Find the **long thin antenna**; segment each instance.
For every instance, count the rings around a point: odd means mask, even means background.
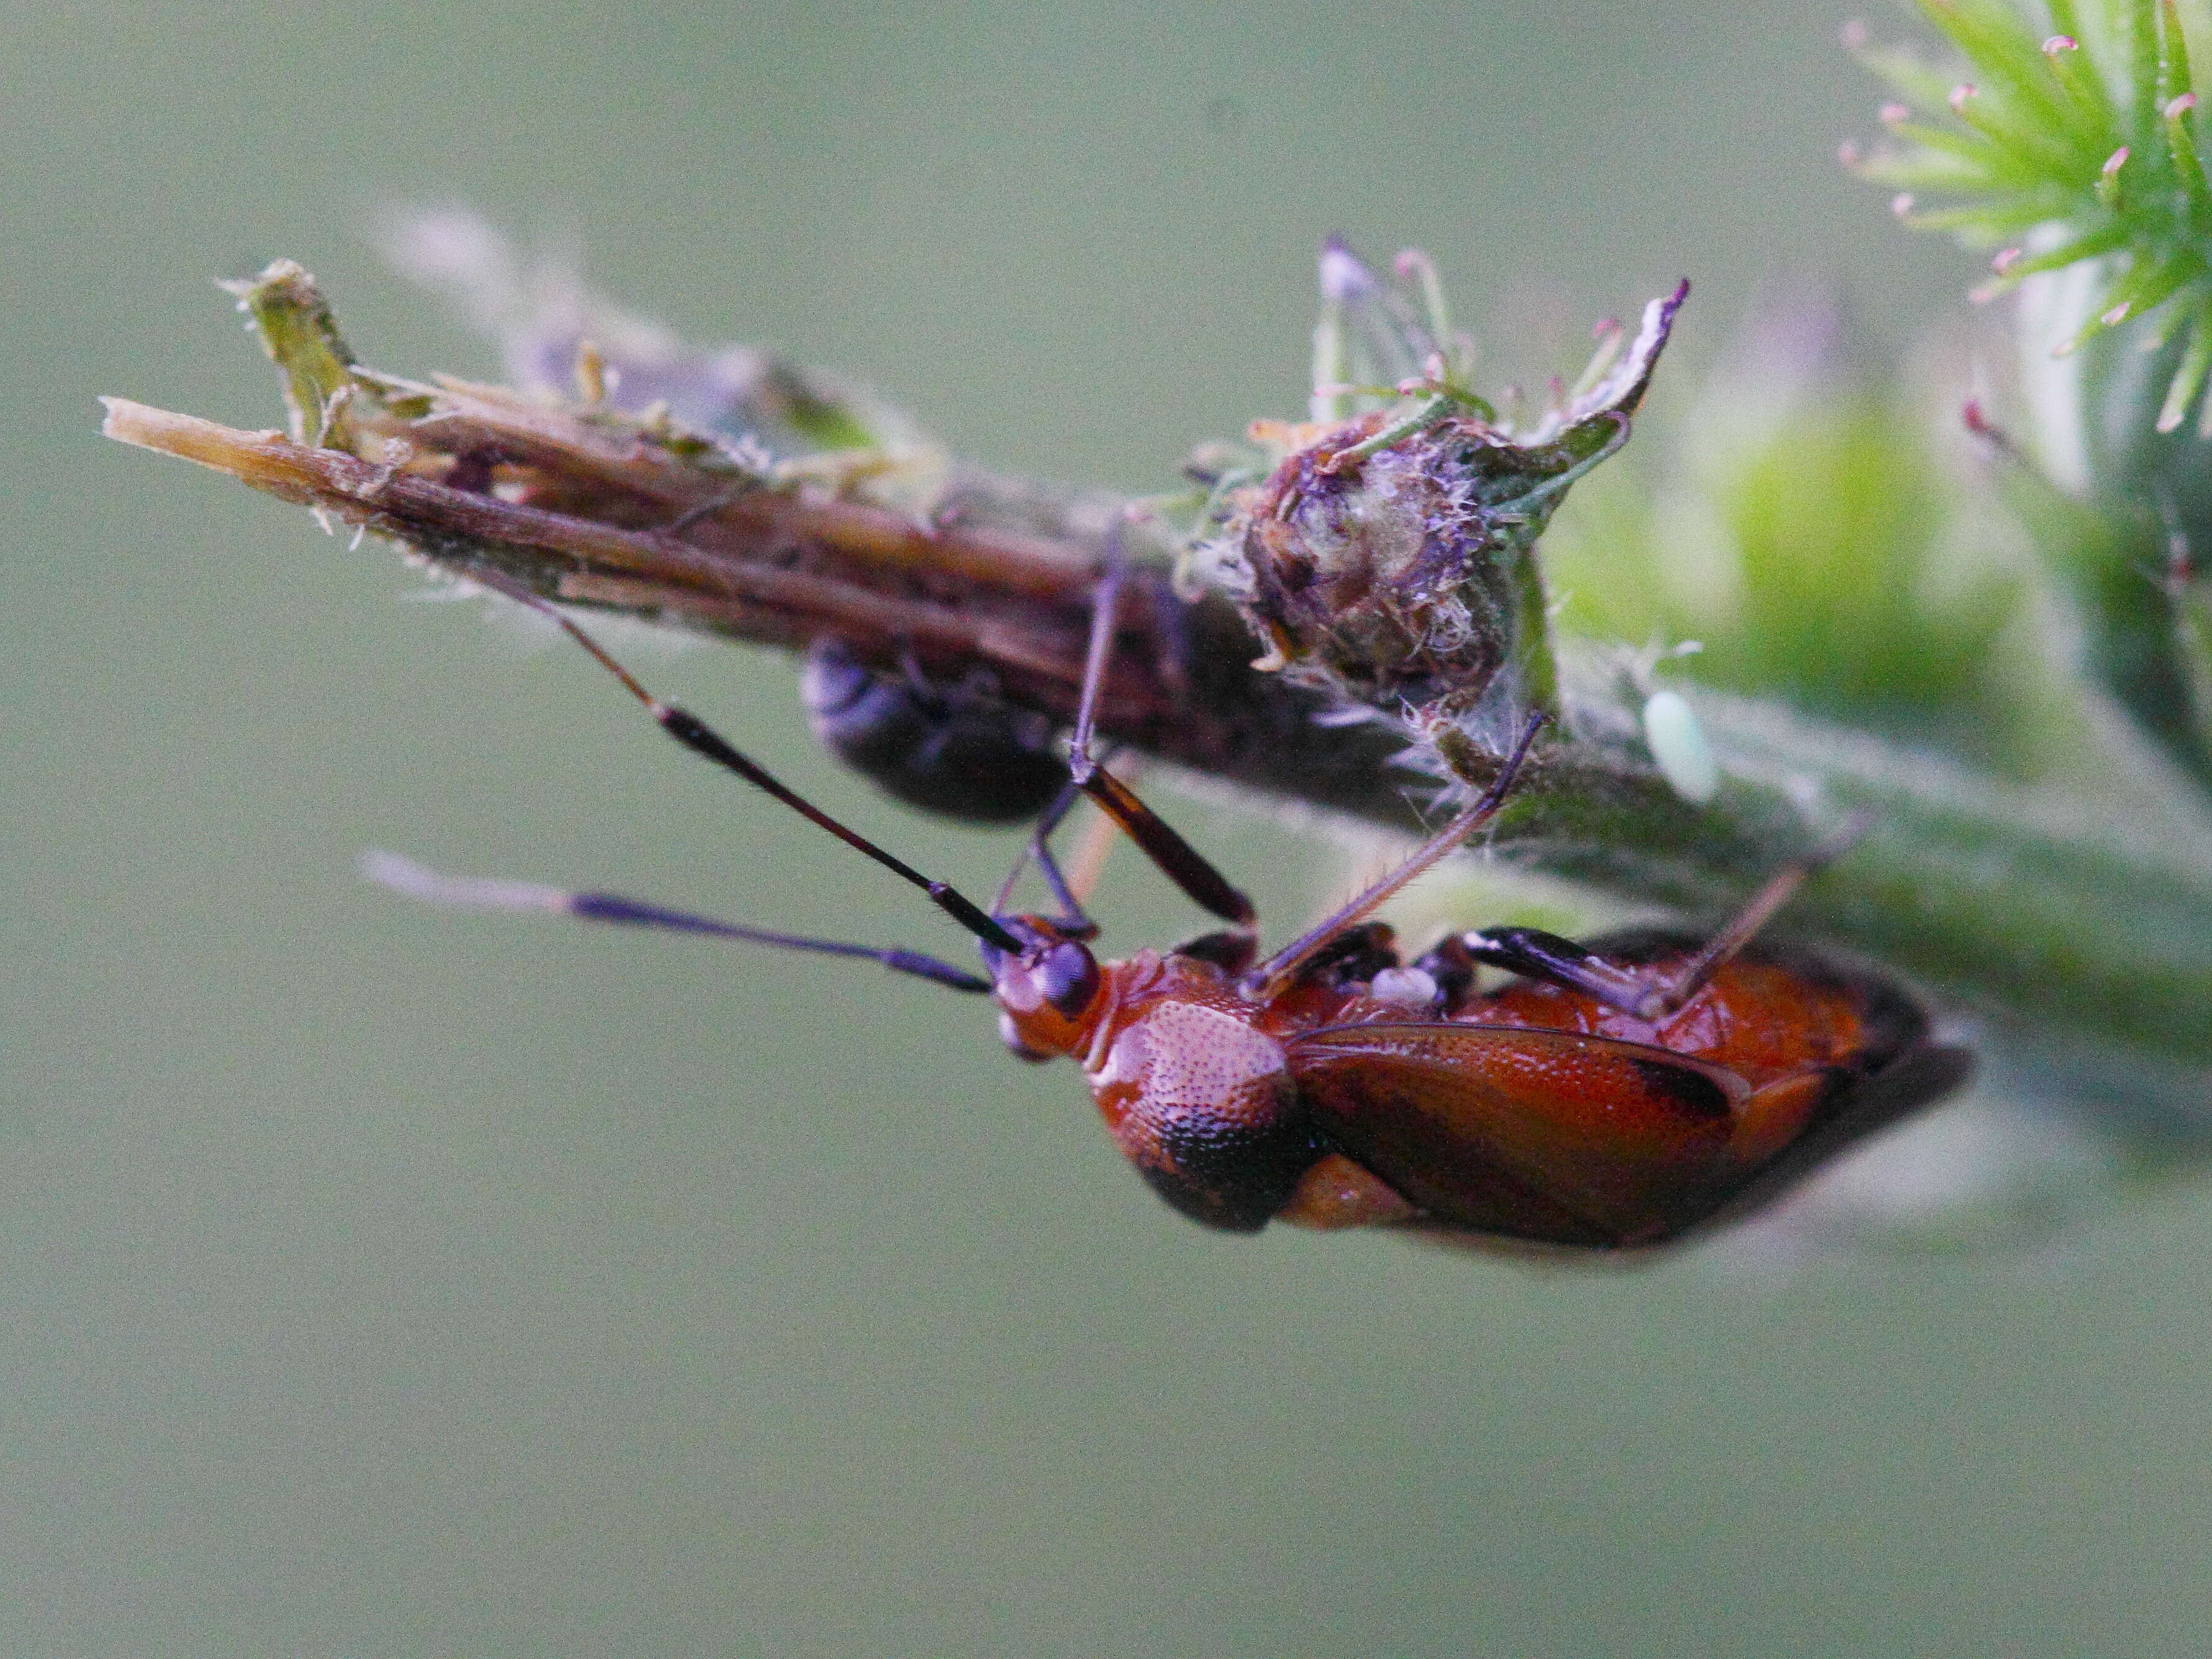
[[[919,889],[976,939],[997,950],[1018,956],[1023,949],[1020,940],[949,884],[930,878],[812,805],[729,744],[703,721],[684,708],[656,699],[630,672],[580,626],[544,599],[499,572],[471,564],[460,569],[470,579],[548,617],[578,643],[650,712],[660,726],[678,743],[731,771]]]
[[[783,949],[872,960],[894,971],[917,976],[961,992],[976,994],[990,992],[992,982],[922,953],[801,936],[736,924],[604,892],[569,890],[534,883],[508,879],[447,876],[395,854],[374,849],[362,855],[359,867],[364,878],[421,902],[467,908],[546,911],[585,920],[703,935]]]

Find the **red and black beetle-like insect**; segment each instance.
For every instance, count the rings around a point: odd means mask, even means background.
[[[1252,904],[1090,754],[1090,726],[1111,642],[1115,575],[1102,583],[1067,786],[1030,848],[1063,913],[1051,917],[1006,910],[1019,866],[989,912],[809,804],[684,709],[659,702],[572,620],[495,573],[469,574],[551,617],[650,709],[665,730],[921,889],[980,942],[988,978],[915,953],[778,933],[601,894],[441,877],[386,856],[370,873],[416,896],[465,904],[533,908],[871,959],[957,990],[993,996],[1006,1042],[1024,1059],[1075,1058],[1117,1145],[1168,1202],[1203,1224],[1250,1231],[1275,1218],[1319,1227],[1389,1224],[1462,1237],[1606,1249],[1657,1244],[1753,1206],[1850,1143],[1941,1096],[1964,1077],[1965,1055],[1932,1042],[1927,1017],[1907,994],[1872,971],[1753,945],[1756,933],[1823,856],[1786,868],[1710,941],[1645,931],[1580,945],[1525,927],[1465,933],[1404,965],[1373,911],[1486,822],[1503,804],[1541,722],[1531,720],[1490,787],[1381,881],[1298,939],[1261,961]],[[1179,947],[1101,963],[1090,946],[1097,932],[1054,864],[1046,839],[1078,792],[1094,800],[1187,896],[1229,926]],[[1487,991],[1477,983],[1483,965],[1513,976]]]

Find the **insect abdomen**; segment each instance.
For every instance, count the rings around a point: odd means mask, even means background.
[[[1053,724],[1042,715],[1012,708],[970,687],[928,687],[909,678],[872,672],[830,641],[811,651],[800,688],[815,737],[846,763],[902,801],[945,816],[988,825],[1020,823],[1037,817],[1066,782],[1067,768],[1054,747]]]

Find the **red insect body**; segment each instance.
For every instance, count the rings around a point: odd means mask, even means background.
[[[1038,997],[1018,958],[1002,963],[996,988],[1012,1039],[1030,1052],[1077,1058],[1115,1141],[1170,1202],[1205,1223],[1243,1231],[1275,1218],[1315,1226],[1395,1224],[1572,1246],[1613,1248],[1662,1243],[1725,1212],[1805,1163],[1784,1155],[1818,1139],[1823,1152],[1889,1121],[1956,1081],[1958,1058],[1928,1043],[1925,1016],[1904,994],[1877,977],[1767,952],[1729,962],[1680,1008],[1655,1020],[1623,1013],[1582,989],[1521,977],[1484,994],[1440,994],[1419,1006],[1370,993],[1397,964],[1384,927],[1352,928],[1281,992],[1256,998],[1206,957],[1147,951],[1075,977],[1080,1006]],[[1591,954],[1659,983],[1692,954],[1686,940],[1637,933],[1600,942]],[[1047,953],[1083,950],[1037,918],[1020,919]]]

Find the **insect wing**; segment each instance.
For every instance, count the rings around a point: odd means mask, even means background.
[[[1742,1175],[1730,1143],[1750,1087],[1736,1073],[1646,1045],[1557,1030],[1438,1022],[1350,1024],[1303,1034],[1287,1047],[1291,1073],[1330,1137],[1346,1152],[1437,1219],[1486,1231],[1563,1243],[1610,1246],[1656,1241],[1704,1217]]]

